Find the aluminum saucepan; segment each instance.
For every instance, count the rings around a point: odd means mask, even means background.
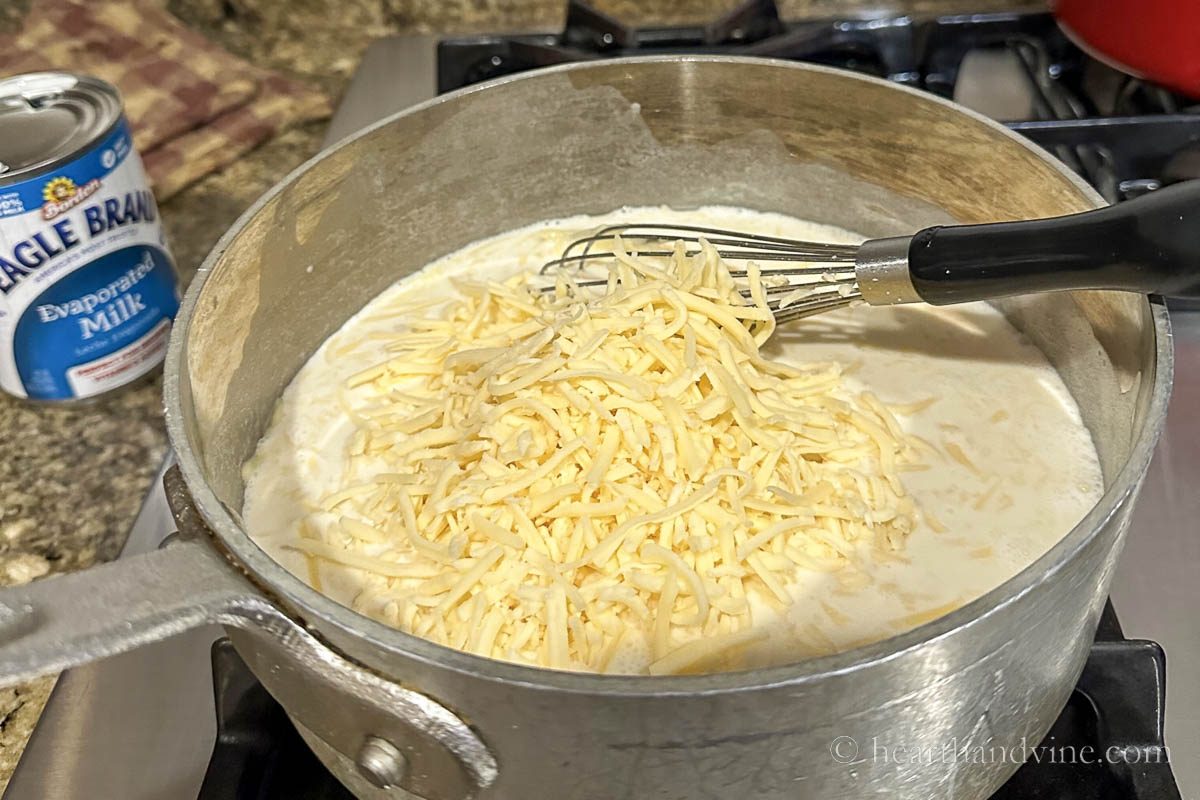
[[[186,297],[175,327],[165,375],[167,423],[180,468],[167,483],[182,540],[156,553],[2,592],[0,678],[11,681],[113,654],[205,622],[224,623],[238,650],[330,768],[362,798],[609,800],[613,798],[984,798],[1017,768],[1011,758],[971,757],[972,748],[1036,745],[1064,706],[1088,651],[1137,493],[1165,414],[1173,366],[1166,310],[1140,296],[1103,292],[1063,293],[999,301],[996,305],[1050,359],[1077,400],[1100,456],[1107,489],[1095,508],[1050,551],[1003,585],[948,615],[885,641],[788,666],[733,673],[671,677],[604,676],[542,670],[456,652],[369,620],[319,594],[275,563],[249,539],[241,525],[242,465],[254,448],[285,385],[322,341],[382,289],[426,263],[481,238],[550,217],[601,212],[625,205],[731,205],[781,212],[877,237],[901,234],[934,224],[1052,216],[1096,207],[1101,199],[1060,163],[1003,127],[931,95],[833,69],[748,58],[678,57],[604,61],[553,68],[453,93],[401,113],[323,152],[289,175],[241,217],[208,257]]]

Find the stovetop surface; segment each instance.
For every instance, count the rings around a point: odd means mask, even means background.
[[[829,21],[799,25],[730,17],[715,25],[680,33],[615,34],[610,23],[575,14],[580,33],[528,34],[539,44],[570,49],[669,45],[672,36],[740,37],[739,47],[780,45],[828,49],[818,60],[852,68],[866,64],[869,71],[942,94],[1023,129],[1090,179],[1113,201],[1192,174],[1197,119],[1185,100],[1081,61],[1056,38],[1038,45],[1033,29],[1055,35],[1046,18],[1014,23],[1010,15],[971,15],[944,19],[939,30],[1011,31],[1002,38],[963,55],[961,45],[930,46],[930,22],[910,19]],[[208,628],[66,673],[59,682],[5,795],[16,800],[92,800],[96,797],[151,800],[197,797],[217,739],[210,651],[221,629]],[[1200,312],[1172,307],[1176,358],[1175,392],[1165,430],[1144,487],[1111,593],[1131,635],[1158,639],[1170,655],[1173,675],[1165,723],[1175,773],[1183,787],[1200,787],[1200,682],[1191,679],[1200,669],[1200,628],[1191,621],[1191,609],[1200,608],[1200,539],[1195,533],[1200,511],[1200,326]],[[434,96],[449,54],[454,58],[489,39],[504,45],[505,36],[443,44],[433,37],[420,35],[383,38],[371,44],[328,129],[327,145],[399,110]],[[294,773],[289,783],[272,785],[284,794],[234,795],[244,797],[337,798],[341,789],[313,762],[304,762],[286,725],[271,744],[283,760],[259,762],[259,779],[281,763]],[[122,556],[150,551],[174,528],[157,482],[135,524]],[[1101,725],[1140,717],[1119,710],[1099,719],[1084,694],[1076,693],[1058,724],[1097,732]],[[1161,677],[1161,655],[1153,642],[1109,644],[1139,664],[1140,675]],[[231,709],[238,686],[252,704],[272,705],[245,673],[223,685]],[[1019,798],[1071,798],[1052,783],[1018,788],[1024,768],[1009,786]],[[1096,787],[1090,797],[1106,800],[1136,777],[1130,774]],[[221,645],[215,652],[218,673],[237,674],[236,655]],[[1109,732],[1110,738],[1147,743],[1154,736],[1143,730]],[[1149,698],[1145,677],[1124,696]],[[546,58],[545,52],[517,47],[517,56]],[[272,726],[282,720],[277,706],[264,717]],[[769,3],[753,2],[752,14],[760,16]],[[1056,725],[1054,741],[1066,741]],[[917,70],[895,67],[916,62]]]

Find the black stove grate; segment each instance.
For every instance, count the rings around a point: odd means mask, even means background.
[[[1056,763],[1027,761],[991,800],[1181,800],[1163,745],[1162,725],[1165,690],[1165,661],[1161,648],[1155,642],[1124,639],[1110,604],[1106,609],[1082,677],[1066,707],[1038,749],[1041,753],[1057,752]],[[249,671],[228,640],[220,640],[212,649],[218,727],[217,742],[198,800],[353,800],[353,796],[323,767],[293,727],[284,712]],[[1137,756],[1109,760],[1105,755],[1112,747]]]
[[[222,638],[211,647],[217,724],[216,744],[197,800],[354,800],[354,796],[324,767],[304,742],[281,707],[254,676],[228,640]]]
[[[1191,100],[1154,85],[1117,72],[1085,54],[1062,34],[1050,14],[1007,13],[951,15],[919,20],[909,16],[788,22],[781,20],[774,0],[749,0],[711,25],[633,29],[575,0],[570,1],[562,33],[459,37],[440,41],[437,53],[437,82],[439,93],[530,69],[569,62],[634,55],[706,53],[776,57],[852,69],[952,98],[964,55],[978,49],[1008,49],[1021,65],[1033,96],[1034,112],[1029,119],[1009,123],[1011,127],[1044,146],[1083,176],[1112,203],[1177,181],[1200,176],[1200,116]]]

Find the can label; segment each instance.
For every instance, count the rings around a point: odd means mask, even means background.
[[[0,388],[17,396],[51,400],[90,397],[126,383],[154,369],[164,358],[172,320],[180,304],[177,280],[154,200],[124,119],[113,131],[74,160],[50,172],[0,188]]]

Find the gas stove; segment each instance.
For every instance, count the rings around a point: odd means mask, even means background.
[[[771,0],[751,0],[708,26],[633,29],[578,3],[569,3],[565,28],[557,32],[463,37],[400,36],[378,40],[369,47],[326,135],[328,144],[434,94],[553,63],[636,54],[723,53],[789,58],[857,70],[948,97],[1004,122],[1060,157],[1114,203],[1200,173],[1200,113],[1190,100],[1112,70],[1071,45],[1047,14],[991,14],[917,18],[909,16],[783,21]],[[1193,532],[1200,510],[1200,355],[1200,310],[1172,306],[1176,353],[1175,393],[1162,441],[1151,468],[1112,588],[1112,597],[1130,634],[1162,642],[1126,637],[1110,604],[1076,692],[1038,751],[1051,756],[1023,766],[995,798],[1179,799],[1176,783],[1200,791],[1200,684],[1174,679],[1166,709],[1164,647],[1175,675],[1189,677],[1200,670],[1200,629],[1188,617],[1200,604],[1200,546]],[[340,800],[351,796],[323,769],[217,629],[210,627],[69,672],[61,677],[7,792],[13,800],[60,800],[194,798],[201,800]],[[123,556],[153,550],[174,527],[158,482],[133,525]],[[1078,757],[1083,751],[1101,754],[1112,747],[1140,755],[1136,764]]]

